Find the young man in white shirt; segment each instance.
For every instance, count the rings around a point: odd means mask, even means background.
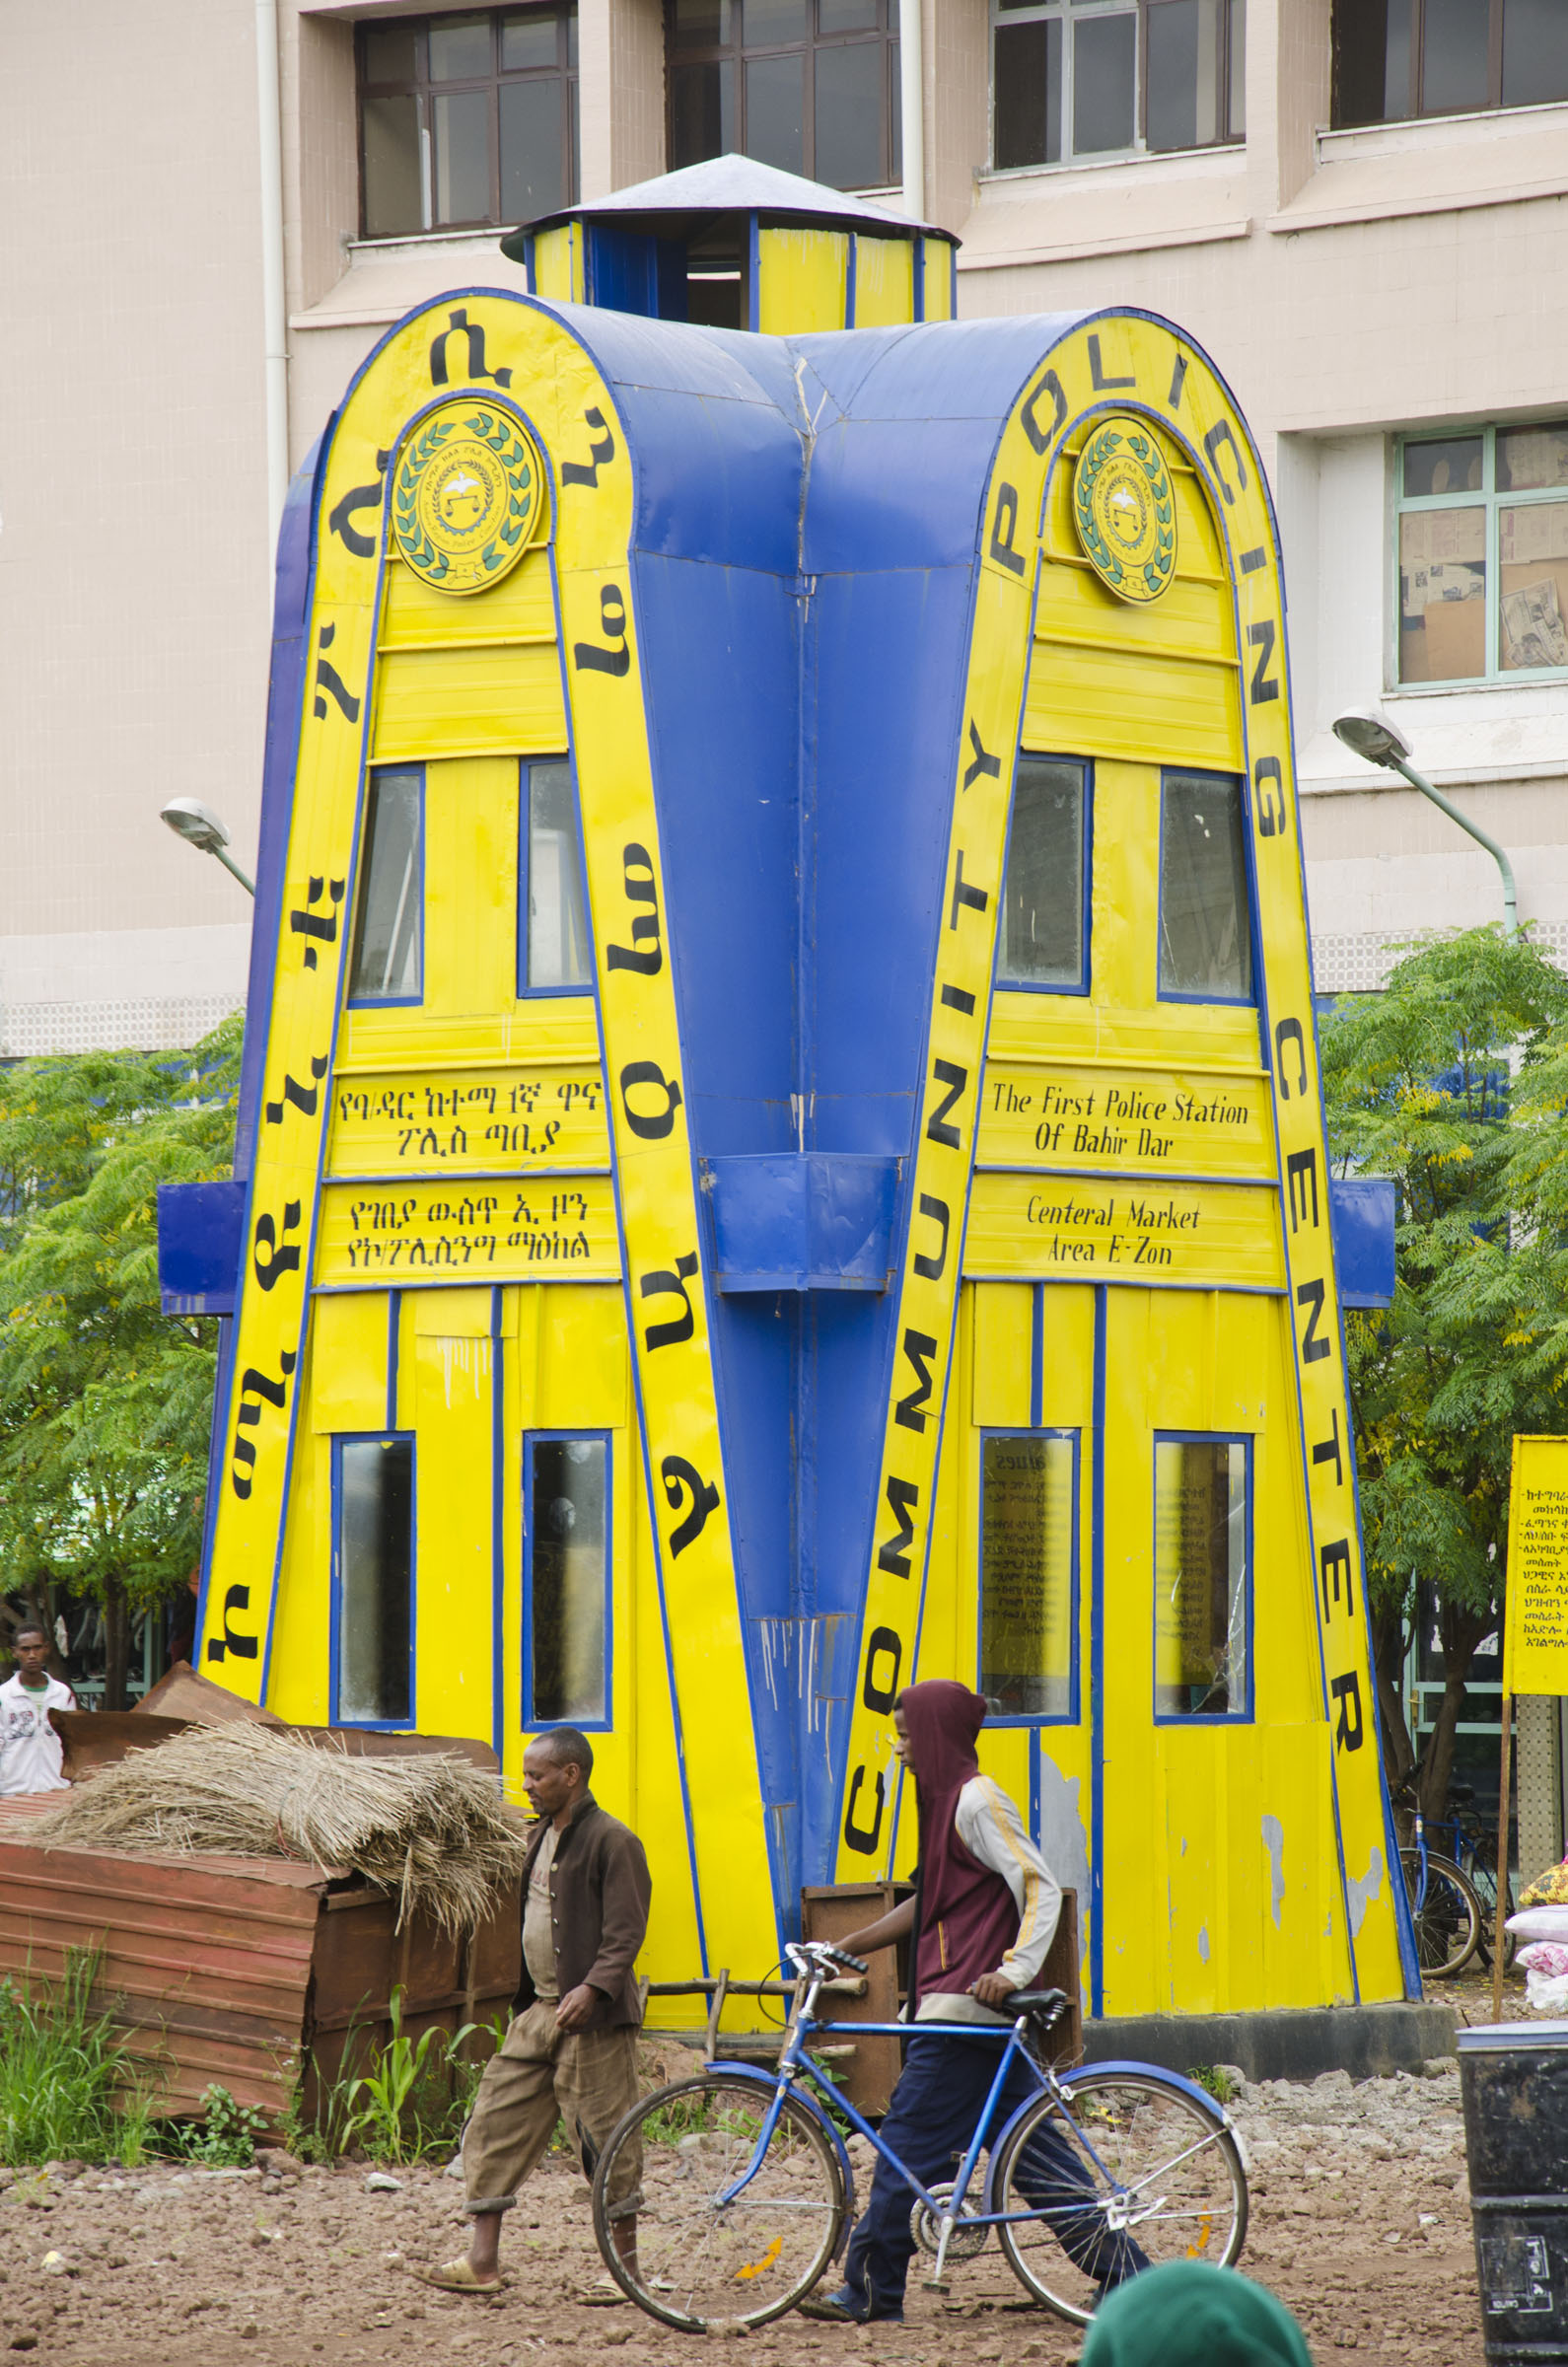
[[[17,1629],[13,1641],[17,1672],[0,1686],[0,1797],[70,1788],[63,1773],[63,1746],[48,1717],[50,1709],[75,1710],[78,1705],[71,1687],[48,1675],[49,1640],[41,1627],[29,1623]]]

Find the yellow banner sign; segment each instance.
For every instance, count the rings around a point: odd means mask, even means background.
[[[1568,1695],[1568,1438],[1519,1435],[1514,1439],[1505,1622],[1504,1690],[1528,1695]]]
[[[978,1167],[1037,1167],[1078,1172],[1194,1175],[1272,1181],[1274,1150],[1267,1082],[1262,1076],[1226,1078],[1144,1069],[991,1061],[986,1065],[977,1138]]]
[[[538,1167],[577,1169],[609,1166],[609,1148],[602,1075],[596,1065],[558,1069],[501,1069],[339,1075],[332,1090],[328,1168],[336,1176],[379,1176],[429,1172],[476,1174]]]
[[[1055,1176],[1037,1178],[994,1173],[975,1178],[964,1259],[966,1277],[1048,1279],[1283,1290],[1284,1276],[1276,1194],[1270,1189],[1222,1184],[1149,1185]]]
[[[375,1188],[346,1183],[328,1185],[323,1196],[315,1280],[320,1287],[370,1283],[483,1282],[614,1279],[620,1270],[612,1187],[608,1178],[551,1178],[520,1184],[497,1181],[458,1189],[445,1183],[398,1183]]]

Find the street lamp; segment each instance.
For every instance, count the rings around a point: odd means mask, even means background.
[[[1342,743],[1371,763],[1395,771],[1432,802],[1493,856],[1502,879],[1505,929],[1511,938],[1519,934],[1516,888],[1512,866],[1504,848],[1461,811],[1410,763],[1410,746],[1393,722],[1376,709],[1345,713],[1331,727]]]
[[[175,833],[201,851],[212,854],[252,897],[255,893],[254,884],[224,850],[229,842],[229,833],[221,819],[210,809],[194,799],[177,797],[163,808],[161,818]]]

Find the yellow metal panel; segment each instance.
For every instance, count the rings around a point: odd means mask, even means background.
[[[537,1375],[535,1424],[541,1428],[623,1425],[628,1419],[628,1366],[623,1298],[618,1290],[550,1287],[540,1292],[536,1335]]]
[[[949,241],[929,238],[922,241],[924,295],[923,318],[929,322],[953,319],[953,250]]]
[[[762,229],[758,235],[759,303],[756,326],[764,333],[783,335],[841,329],[844,325],[850,234],[830,229]]]
[[[970,1300],[973,1340],[972,1419],[977,1427],[1027,1426],[1030,1420],[1030,1387],[1033,1295],[1027,1285],[981,1283],[963,1294]]]
[[[405,1302],[405,1322],[413,1337],[445,1336],[489,1337],[492,1327],[492,1294],[489,1286],[412,1292]]]
[[[1231,1287],[1278,1291],[1285,1284],[1274,1189],[1226,1184],[1143,1183],[1091,1178],[986,1172],[975,1177],[964,1258],[965,1275],[1095,1281],[1122,1284]]]
[[[1038,640],[1031,670],[1024,733],[1025,746],[1063,753],[1095,753],[1127,758],[1163,759],[1167,764],[1235,772],[1242,768],[1242,739],[1235,674],[1160,655],[1141,656],[1134,672],[1115,650]]]
[[[609,1148],[599,1065],[526,1070],[520,1066],[454,1070],[417,1067],[400,1072],[346,1074],[340,1062],[334,1084],[328,1153],[328,1171],[338,1177],[408,1175],[436,1168],[451,1174],[608,1167]]]
[[[520,767],[512,757],[428,763],[425,773],[423,1007],[430,1016],[492,1013],[516,1000]]]
[[[583,239],[583,226],[575,221],[538,234],[535,242],[531,292],[547,298],[578,303],[586,302]]]
[[[376,715],[372,758],[377,763],[489,753],[563,753],[567,744],[557,652],[550,645],[489,646],[389,654],[378,667]]]
[[[420,651],[460,646],[552,644],[556,637],[549,551],[544,545],[530,551],[499,583],[458,601],[422,580],[394,553],[389,553],[385,577],[380,651]]]
[[[492,1740],[493,1625],[492,1501],[494,1342],[465,1328],[440,1335],[418,1330],[413,1335],[416,1522],[414,1723],[419,1730]],[[438,1321],[446,1293],[432,1296]]]
[[[323,1190],[316,1277],[320,1285],[350,1285],[370,1279],[406,1284],[470,1281],[478,1275],[491,1282],[518,1281],[549,1273],[591,1281],[613,1277],[620,1269],[619,1245],[612,1186],[608,1177],[567,1176],[516,1181],[490,1179],[336,1184]]]
[[[1271,1180],[1275,1170],[1271,1100],[1264,1076],[1237,1079],[1189,1071],[1040,1060],[1038,1064],[987,1062],[977,1148],[980,1166],[1047,1167],[1060,1171]]]
[[[389,1351],[389,1303],[385,1290],[370,1290],[314,1300],[311,1327],[311,1376],[308,1394],[312,1426],[322,1433],[381,1430],[386,1418]]]
[[[331,1521],[331,1439],[301,1427],[296,1444],[284,1538],[279,1604],[265,1705],[290,1722],[322,1725],[329,1723]],[[380,1428],[379,1416],[361,1427]]]
[[[883,238],[860,233],[855,236],[854,326],[897,325],[913,322],[914,241],[908,238]]]
[[[1105,1060],[1192,1071],[1258,1073],[1258,1016],[1251,1006],[1192,1006],[1175,1002],[1153,1004],[1153,956],[1151,944],[1135,947],[1129,927],[1125,948],[1151,975],[1151,1005],[1145,1008],[1104,1007],[1088,999],[997,990],[993,998],[987,1049],[995,1059],[1027,1059],[1054,1055],[1064,1060]],[[1112,931],[1120,921],[1097,886],[1096,921],[1099,932],[1103,910]],[[1097,869],[1106,850],[1097,848]],[[1098,767],[1102,779],[1109,767]]]
[[[340,1033],[341,1055],[334,1068],[337,1075],[418,1066],[465,1069],[484,1061],[516,1062],[524,1066],[599,1064],[598,1033],[592,996],[527,998],[502,1014],[450,1017],[426,1014],[421,1008],[350,1009],[343,1014]]]

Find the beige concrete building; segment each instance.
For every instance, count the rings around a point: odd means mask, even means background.
[[[1285,534],[1317,962],[1324,989],[1375,983],[1390,933],[1498,913],[1492,862],[1412,792],[1346,755],[1328,728],[1343,708],[1381,701],[1399,719],[1420,764],[1513,851],[1522,906],[1568,960],[1568,317],[1556,299],[1568,244],[1568,12],[1553,0],[558,0],[491,11],[358,0],[86,0],[66,13],[4,4],[0,517],[0,1052],[189,1040],[243,998],[249,913],[238,885],[158,825],[169,796],[197,796],[227,817],[241,863],[253,857],[266,687],[269,553],[286,471],[304,457],[360,358],[410,304],[452,286],[523,283],[497,250],[497,227],[733,147],[844,185],[892,191],[959,234],[962,314],[1144,303],[1189,327],[1227,373],[1263,443]]]

